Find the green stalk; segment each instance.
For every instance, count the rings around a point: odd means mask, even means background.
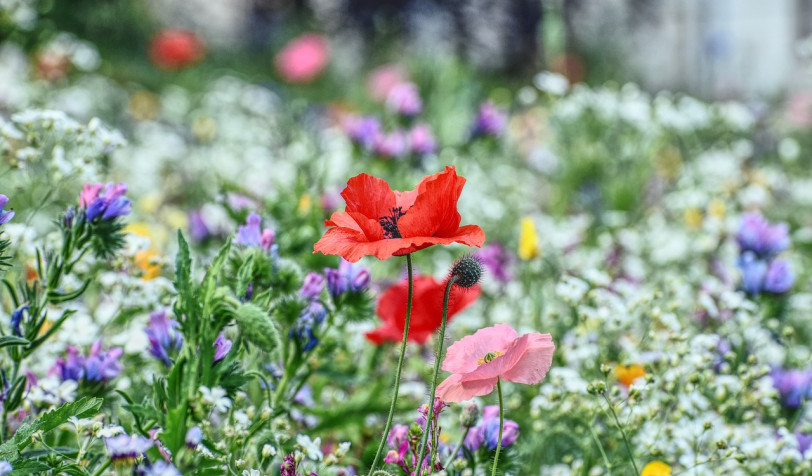
[[[633,452],[632,451],[631,445],[623,428],[618,418],[613,406],[607,396],[604,394],[603,396],[607,403],[610,411],[621,434],[622,437],[636,475],[641,473],[640,472],[637,467]]]
[[[457,453],[459,452],[463,445],[466,438],[470,431],[471,427],[466,427],[464,432],[461,437],[458,443],[452,452],[448,459],[444,465],[444,468],[448,468],[453,462],[456,457]]]
[[[497,389],[499,404],[499,415],[500,421],[498,438],[492,471],[491,476],[496,476],[497,470],[497,466],[500,452],[502,444],[504,416],[504,409],[502,393],[501,386],[501,379],[497,376]]]
[[[442,355],[444,340],[444,336],[447,323],[448,305],[451,290],[456,279],[453,275],[448,281],[445,289],[442,314],[442,320],[436,353],[433,377],[430,384],[431,388],[427,418],[419,451],[417,476],[420,476],[422,469],[422,462],[425,456],[426,449],[429,432],[429,426],[434,417],[434,404],[437,381]]]
[[[408,293],[406,314],[404,324],[404,330],[394,384],[394,391],[387,420],[379,446],[369,472],[370,476],[374,473],[379,459],[386,444],[386,439],[391,426],[398,396],[400,380],[407,342],[412,309],[413,291],[413,273],[411,255],[406,253],[407,270],[408,274]]]

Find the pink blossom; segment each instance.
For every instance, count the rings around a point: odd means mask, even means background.
[[[408,80],[406,75],[400,66],[391,64],[378,67],[369,74],[367,81],[367,90],[372,98],[380,102],[385,101],[393,87]]]
[[[328,60],[328,45],[326,40],[323,36],[309,32],[292,40],[276,55],[275,62],[277,71],[284,80],[290,83],[308,83],[314,80],[326,67]]]
[[[443,370],[453,373],[437,387],[437,394],[440,399],[450,402],[459,402],[492,392],[498,379],[519,383],[534,385],[543,380],[552,364],[553,352],[555,348],[550,334],[531,333],[520,336],[508,324],[498,324],[494,326],[481,329],[472,335],[467,336],[450,346],[442,366]]]

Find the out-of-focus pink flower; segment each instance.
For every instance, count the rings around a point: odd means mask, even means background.
[[[807,127],[812,125],[812,94],[802,92],[794,95],[789,99],[786,112],[791,123],[797,127]]]
[[[416,125],[409,131],[409,139],[412,152],[419,155],[428,155],[433,154],[436,150],[436,144],[434,136],[430,127],[427,124],[421,123]]]
[[[367,89],[371,97],[375,100],[381,102],[385,101],[393,87],[399,84],[407,81],[406,75],[400,66],[396,65],[384,65],[372,71],[369,75],[367,81]]]
[[[411,117],[418,115],[422,112],[423,105],[419,93],[417,85],[411,82],[405,82],[394,85],[390,90],[387,96],[386,101],[387,106],[392,110],[404,116]]]
[[[520,336],[508,324],[498,324],[492,327],[484,328],[454,343],[448,350],[442,369],[454,373],[437,387],[437,394],[440,399],[450,402],[459,402],[491,393],[498,379],[532,385],[543,380],[552,364],[553,352],[555,348],[550,334],[531,333]]]
[[[307,33],[292,40],[280,50],[275,59],[276,70],[284,80],[290,83],[308,83],[314,80],[325,68],[329,59],[329,53],[327,41],[323,36],[313,33]]]
[[[178,70],[191,65],[202,59],[204,55],[204,46],[202,41],[199,36],[192,32],[178,29],[168,29],[160,32],[154,36],[151,42],[149,50],[149,56],[154,65],[163,70]]]

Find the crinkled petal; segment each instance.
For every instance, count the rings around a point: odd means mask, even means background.
[[[459,374],[465,374],[475,371],[478,367],[478,360],[490,352],[506,352],[517,338],[517,333],[507,324],[497,324],[491,327],[480,329],[472,335],[464,337],[450,346],[447,351],[446,357],[442,365],[443,370]]]
[[[461,375],[457,374],[453,374],[437,386],[436,393],[437,397],[446,402],[460,402],[471,399],[476,396],[486,395],[492,392],[497,382],[496,378],[488,380],[480,380],[472,382],[464,382]]]
[[[366,174],[362,173],[348,180],[347,187],[343,190],[341,194],[346,203],[346,212],[358,212],[369,218],[376,219],[391,215],[391,209],[395,207],[396,201],[395,193],[391,189],[387,182],[379,178]]]
[[[453,236],[459,228],[461,217],[457,209],[457,203],[466,179],[457,175],[453,166],[448,166],[444,171],[425,178],[418,186],[418,194],[413,206],[398,223],[401,234],[406,237],[419,236],[435,236],[446,237]]]
[[[524,355],[529,343],[529,334],[517,338],[509,347],[504,354],[491,361],[478,366],[475,370],[462,376],[464,381],[473,381],[500,377],[511,368],[515,366]]]
[[[553,354],[555,347],[550,334],[531,333],[522,336],[521,339],[527,339],[527,346],[522,357],[516,363],[502,374],[502,380],[531,385],[537,384],[544,379],[552,364]]]

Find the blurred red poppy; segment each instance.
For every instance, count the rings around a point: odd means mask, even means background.
[[[202,41],[199,36],[192,32],[184,30],[172,29],[167,29],[156,34],[153,38],[150,45],[149,54],[150,58],[154,65],[163,70],[178,70],[191,65],[202,59],[204,54],[204,46]]]
[[[347,204],[344,212],[336,212],[325,222],[325,226],[331,227],[314,246],[314,252],[341,256],[351,262],[356,262],[365,255],[373,255],[380,259],[386,259],[394,255],[405,255],[436,244],[450,244],[455,242],[480,247],[485,242],[485,235],[481,228],[475,225],[460,226],[461,217],[457,210],[457,203],[466,179],[457,175],[454,166],[447,166],[444,171],[424,178],[413,191],[404,192],[392,191],[386,181],[366,174],[361,174],[350,179],[341,194]]]
[[[440,282],[429,276],[419,276],[414,279],[414,297],[408,337],[409,342],[422,343],[426,342],[442,322],[442,307],[446,281]],[[387,289],[380,297],[377,308],[377,313],[382,322],[381,326],[374,330],[365,334],[368,339],[378,345],[386,341],[398,342],[402,340],[407,303],[408,291],[408,281],[404,280]],[[456,314],[474,302],[480,295],[479,285],[466,289],[453,285],[449,299],[448,322]]]

